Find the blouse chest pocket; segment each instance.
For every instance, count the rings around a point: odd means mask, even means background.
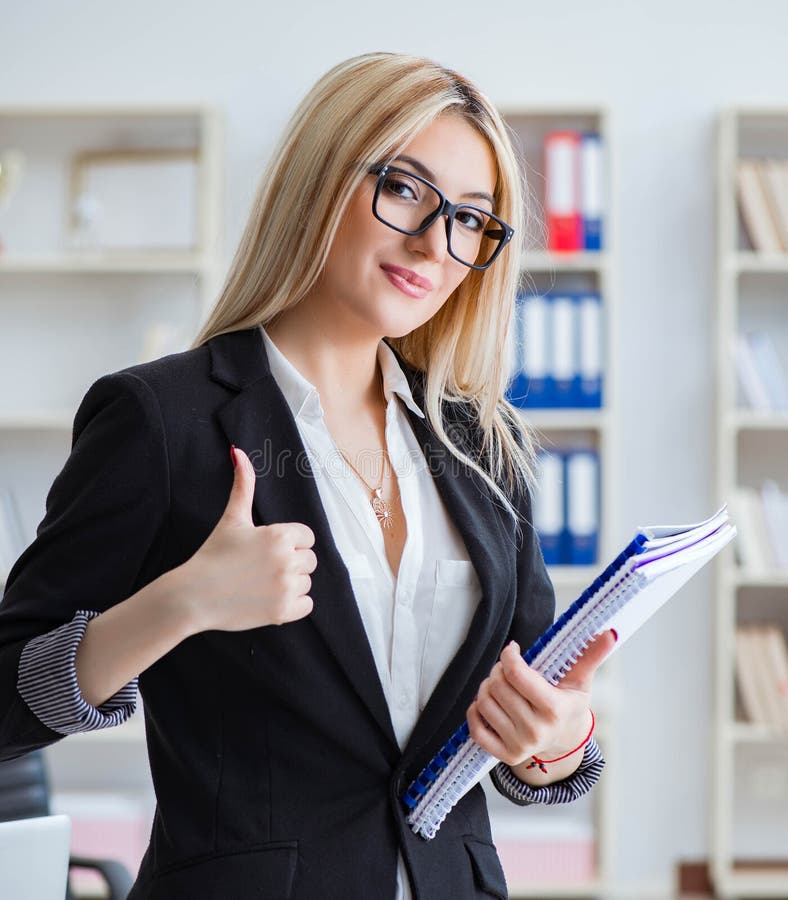
[[[419,688],[420,706],[423,709],[446,668],[467,636],[470,625],[481,598],[481,585],[474,567],[470,561],[453,559],[437,559],[435,566],[435,581],[431,612],[427,628],[422,657]]]

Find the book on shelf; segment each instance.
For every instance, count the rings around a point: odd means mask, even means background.
[[[761,486],[761,496],[767,533],[776,565],[781,571],[788,571],[788,494],[784,493],[773,479],[765,479]]]
[[[533,518],[545,562],[549,565],[591,565],[597,563],[600,525],[600,465],[598,451],[582,449],[557,449],[539,452],[537,460],[538,487],[533,496]]]
[[[759,488],[740,486],[734,492],[732,504],[738,524],[740,538],[736,546],[736,554],[739,564],[753,574],[776,572],[788,572],[788,545],[784,536],[788,533],[788,493],[784,492],[773,479],[765,479]]]
[[[735,640],[735,662],[736,680],[743,713],[749,722],[788,732],[788,649],[783,631],[775,624],[741,624],[736,627]]]
[[[736,555],[740,565],[754,573],[763,572],[788,572],[788,494],[772,479],[766,478],[758,488],[740,485],[734,493],[732,503],[739,526],[739,539],[736,544]]]
[[[594,637],[610,628],[616,628],[618,638],[611,653],[615,652],[704,565],[733,539],[737,530],[728,520],[727,507],[723,508],[702,523],[686,526],[657,526],[639,529],[633,539],[578,599],[523,654],[525,661],[554,686],[570,671]],[[499,762],[471,738],[468,723],[464,721],[411,783],[402,796],[411,830],[427,839],[432,839],[457,802]]]
[[[767,159],[756,163],[768,207],[783,251],[788,250],[788,160]]]
[[[735,551],[738,564],[743,568],[754,573],[766,572],[776,567],[767,532],[763,508],[759,492],[752,488],[740,486],[736,488],[731,499],[731,508],[738,524],[739,538],[736,543]]]
[[[783,243],[773,211],[777,201],[772,195],[772,184],[765,174],[765,160],[751,159],[740,159],[737,164],[736,173],[736,181],[738,202],[744,229],[754,251],[768,253],[779,253],[788,248],[788,244]]]
[[[602,405],[602,320],[601,297],[597,292],[555,292],[539,294],[522,293],[516,299],[510,375],[507,397],[513,404],[526,409],[562,408],[599,409]]]
[[[733,339],[733,354],[739,383],[743,400],[751,409],[762,412],[781,412],[788,411],[788,375],[771,335],[764,330],[749,330],[742,333],[737,333]]]
[[[604,211],[604,151],[601,137],[597,132],[568,130],[550,131],[544,141],[545,203],[548,249],[555,252],[600,251],[603,245]]]
[[[604,196],[604,155],[601,135],[595,132],[582,132],[581,137],[580,155],[581,159],[580,172],[580,206],[584,251],[601,251],[603,243]]]

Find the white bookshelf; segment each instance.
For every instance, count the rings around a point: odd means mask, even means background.
[[[215,300],[221,277],[222,124],[218,111],[201,105],[47,106],[0,106],[1,153],[14,149],[24,156],[24,171],[13,195],[0,201],[0,353],[5,371],[15,375],[0,382],[0,488],[12,487],[17,497],[27,543],[43,515],[45,494],[69,453],[74,413],[91,383],[105,373],[144,361],[146,353],[154,356],[186,348]],[[192,243],[172,249],[102,249],[100,240],[76,240],[73,229],[74,161],[86,152],[144,152],[150,150],[193,153]],[[151,326],[161,326],[174,336],[163,344],[151,343]],[[112,211],[106,203],[100,225],[112,220]],[[0,571],[1,588],[7,571]]]
[[[13,148],[24,153],[25,168],[17,190],[5,204],[0,198],[0,318],[0,351],[4,374],[0,387],[0,488],[13,487],[28,544],[45,512],[45,495],[69,454],[74,413],[91,383],[102,375],[143,361],[149,327],[160,324],[176,331],[184,343],[168,346],[162,353],[186,348],[215,300],[221,277],[222,124],[218,111],[201,105],[108,106],[0,106],[1,152]],[[84,151],[135,151],[152,149],[194,152],[193,246],[175,249],[103,250],[73,240],[70,232],[72,161]],[[153,794],[146,750],[141,702],[135,715],[122,726],[70,736],[45,750],[54,797],[61,792],[118,791],[152,809]],[[4,589],[6,570],[0,573],[0,597]]]
[[[603,324],[603,404],[601,409],[523,409],[522,415],[545,447],[564,446],[596,449],[600,455],[601,521],[598,564],[587,566],[550,566],[550,575],[556,591],[557,615],[570,605],[616,553],[616,546],[622,540],[617,521],[619,505],[615,481],[618,420],[617,379],[617,259],[615,161],[609,110],[602,107],[550,105],[502,109],[502,113],[520,145],[519,150],[525,160],[527,181],[538,208],[531,208],[533,246],[527,246],[520,262],[525,282],[536,291],[596,291],[602,296]],[[541,833],[554,834],[560,844],[562,829],[569,848],[580,832],[586,834],[593,847],[593,864],[582,876],[571,872],[572,859],[556,857],[549,878],[515,875],[502,852],[511,898],[565,898],[598,897],[614,892],[614,818],[617,738],[616,725],[620,686],[617,655],[600,670],[595,680],[593,703],[597,719],[597,737],[607,762],[602,778],[585,798],[562,807],[514,807],[487,785],[493,833],[499,841],[521,840],[525,853]],[[562,129],[599,132],[605,153],[606,201],[601,252],[552,253],[545,250],[539,234],[544,201],[543,146],[546,133]]]
[[[735,673],[735,636],[738,623],[762,621],[776,623],[788,634],[788,572],[745,569],[738,564],[733,548],[727,548],[716,562],[715,685],[715,721],[712,754],[710,826],[711,842],[711,876],[719,898],[788,897],[788,777],[788,735],[772,727],[744,721],[738,706]],[[751,327],[767,328],[779,349],[788,346],[788,253],[759,253],[750,249],[738,212],[735,177],[737,161],[742,158],[788,158],[788,109],[736,108],[725,111],[720,118],[717,139],[717,436],[716,483],[718,498],[730,500],[738,486],[757,487],[762,478],[772,478],[788,491],[788,413],[756,412],[745,408],[729,343],[736,333]]]

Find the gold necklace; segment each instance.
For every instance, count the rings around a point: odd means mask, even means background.
[[[383,472],[379,486],[375,488],[371,488],[364,478],[360,474],[340,449],[341,454],[351,468],[368,489],[372,491],[371,504],[372,508],[378,520],[383,528],[387,529],[392,527],[394,522],[394,516],[391,510],[390,504],[381,497],[384,480],[385,468],[385,459]],[[396,497],[399,498],[399,490]]]
[[[382,491],[385,475],[386,457],[388,457],[388,451],[384,447],[384,464],[379,487],[371,488],[364,478],[353,465],[344,453],[340,450],[341,454],[352,470],[372,494],[370,502],[373,510],[382,528],[387,529],[392,528],[394,521],[394,517],[391,510],[391,506],[382,496]],[[385,404],[385,393],[383,389],[383,384],[382,373],[379,369],[381,390]],[[398,490],[394,503],[399,497],[399,492]]]

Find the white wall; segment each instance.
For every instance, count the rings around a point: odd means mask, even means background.
[[[272,3],[140,0],[123,6],[93,0],[63,4],[53,0],[32,0],[27,4],[5,2],[0,22],[0,103],[194,100],[218,103],[227,115],[226,256],[233,250],[261,166],[276,134],[297,101],[319,75],[342,58],[375,49],[398,50],[430,56],[471,76],[500,104],[556,102],[608,104],[612,112],[619,166],[622,327],[622,540],[639,524],[704,518],[721,498],[713,496],[713,326],[714,274],[713,143],[715,119],[720,108],[739,102],[788,103],[788,6],[776,0],[755,0],[735,5],[714,0],[662,0],[658,3],[569,0],[553,4],[528,0],[373,3],[363,0]],[[674,860],[706,856],[711,685],[710,579],[701,576],[622,650],[626,713],[620,745],[619,874],[626,881],[667,882]]]

